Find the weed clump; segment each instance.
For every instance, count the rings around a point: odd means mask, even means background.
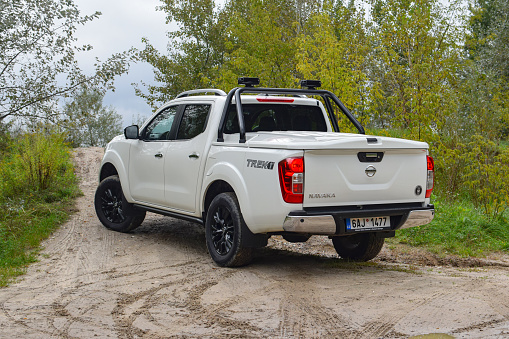
[[[23,134],[13,138],[5,132],[2,136],[3,151],[0,155],[0,286],[4,286],[14,277],[22,273],[27,264],[34,261],[40,241],[46,238],[63,222],[67,219],[69,207],[73,204],[73,199],[80,193],[71,158],[71,149],[65,142],[65,135],[43,129],[35,132]]]

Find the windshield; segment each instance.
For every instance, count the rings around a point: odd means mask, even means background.
[[[321,107],[316,106],[302,105],[278,104],[242,104],[246,132],[269,131],[318,131],[327,132],[327,127]],[[239,128],[236,109],[236,105],[230,104],[224,130],[224,133],[228,134],[239,133]]]

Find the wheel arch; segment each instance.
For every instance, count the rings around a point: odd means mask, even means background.
[[[213,193],[219,194],[225,192],[233,192],[236,196],[245,221],[248,225],[253,222],[251,217],[252,215],[249,196],[247,192],[247,188],[245,180],[240,170],[235,166],[230,163],[224,162],[220,162],[215,164],[205,172],[201,200],[201,207],[202,215],[206,215],[206,212],[210,203],[214,197]]]
[[[113,175],[118,175],[118,171],[117,170],[113,164],[109,162],[105,162],[107,163],[104,163],[100,170],[99,181],[100,182],[106,178]]]
[[[204,221],[209,207],[214,197],[221,193],[230,192],[236,194],[234,189],[229,183],[224,180],[219,179],[212,182],[208,187],[205,194],[203,201],[203,207],[202,212]]]
[[[250,248],[256,248],[263,247],[267,245],[268,237],[266,234],[253,234],[246,222],[239,197],[234,188],[227,181],[220,179],[214,181],[209,185],[204,198],[203,217],[204,225],[206,225],[206,218],[208,211],[209,207],[216,196],[222,193],[233,193],[237,199],[237,200],[242,218],[244,221],[242,225],[242,246]]]
[[[121,183],[123,192],[125,197],[128,202],[132,203],[133,201],[130,191],[128,178],[127,171],[127,166],[122,159],[128,159],[128,152],[119,152],[114,149],[110,149],[106,151],[106,152],[101,164],[101,167],[99,171],[99,182],[112,175],[118,175]]]

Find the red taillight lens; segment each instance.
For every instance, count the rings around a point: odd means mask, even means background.
[[[427,156],[427,178],[426,189],[426,193],[425,197],[428,198],[430,197],[434,186],[434,161],[432,157],[431,156]]]
[[[285,202],[290,203],[302,203],[303,201],[304,168],[304,161],[303,157],[298,157],[294,158],[288,158],[279,162],[278,167],[282,195]]]

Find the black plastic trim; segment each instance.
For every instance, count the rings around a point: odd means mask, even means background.
[[[382,161],[384,154],[384,152],[358,152],[357,155],[359,161],[364,163],[368,162],[366,163],[372,162],[377,163]],[[367,155],[372,155],[373,153],[375,156],[369,156]]]
[[[422,203],[396,203],[394,204],[383,204],[361,205],[355,205],[328,207],[307,207],[300,211],[296,211],[290,212],[290,214],[296,212],[302,213],[303,211],[307,215],[322,215],[339,213],[343,213],[372,212],[392,210],[393,211],[400,211],[425,209],[432,209],[434,208],[433,204],[423,208]]]
[[[203,220],[200,218],[187,215],[169,211],[164,210],[152,207],[142,205],[138,204],[134,204],[135,207],[139,209],[159,214],[172,217],[179,219],[198,223],[202,225],[204,224]]]

